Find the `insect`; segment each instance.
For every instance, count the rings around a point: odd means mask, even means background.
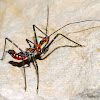
[[[26,77],[26,73],[25,69],[26,67],[24,65],[25,65],[25,61],[26,59],[30,61],[31,59],[32,61],[33,63],[34,61],[35,70],[36,68],[37,80],[37,92],[38,94],[39,86],[39,78],[38,65],[36,57],[38,54],[41,58],[42,59],[43,59],[41,55],[44,54],[45,54],[45,51],[46,53],[53,42],[54,42],[57,37],[61,36],[66,39],[76,44],[76,46],[82,47],[84,46],[76,42],[71,39],[60,33],[55,35],[53,39],[50,41],[50,37],[54,34],[58,32],[60,30],[67,26],[72,25],[70,24],[80,23],[88,21],[98,21],[100,22],[99,20],[86,20],[77,22],[69,23],[63,26],[55,31],[49,35],[48,34],[48,29],[49,13],[49,7],[47,7],[47,22],[46,29],[46,33],[45,33],[39,28],[35,25],[33,25],[33,29],[35,38],[35,41],[33,42],[27,39],[26,40],[27,44],[28,42],[29,48],[26,48],[28,49],[24,51],[16,45],[13,41],[8,38],[5,38],[5,43],[3,53],[2,59],[1,59],[2,61],[5,57],[6,52],[10,54],[13,58],[17,60],[21,60],[23,63],[23,64],[22,68],[23,66],[24,72],[24,76],[25,88],[25,92],[27,88]],[[21,52],[17,53],[13,50],[7,50],[9,51],[4,50],[6,49],[6,43],[7,41],[11,42],[14,46],[18,48],[20,51]],[[43,37],[41,41],[38,41],[36,31],[35,29],[37,29],[42,33],[46,36],[44,37]],[[66,45],[65,45],[66,47],[68,46]],[[64,47],[63,45],[62,47]]]

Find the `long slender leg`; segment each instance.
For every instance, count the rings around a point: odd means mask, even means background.
[[[30,47],[32,47],[30,43],[35,44],[33,42],[27,39],[26,40],[26,41]]]
[[[63,37],[72,42],[80,46],[80,47],[84,46],[70,39],[62,34],[57,34],[46,47],[41,50],[43,51],[44,53],[47,48],[48,50],[48,48],[54,41],[59,35],[63,36]]]
[[[35,57],[33,57],[34,62],[36,71],[37,77],[37,93],[38,95],[39,85],[39,76],[38,65]]]
[[[33,25],[33,27],[35,38],[35,44],[38,44],[38,42],[36,33],[35,29],[35,25]]]
[[[4,48],[3,55],[1,60],[3,60],[5,56],[6,43],[6,39],[7,40],[13,44],[15,46],[22,52],[24,51],[20,48],[13,42],[8,38],[5,38],[5,43]],[[25,86],[25,92],[27,87],[26,82],[26,76],[24,64],[23,55],[22,56],[23,66],[24,70],[24,74]]]
[[[72,33],[76,33],[88,30],[95,28],[99,28],[100,26],[94,26],[96,27],[91,27],[83,30],[72,32],[68,33],[68,34]],[[70,46],[66,45],[64,46],[60,46],[54,49],[53,51],[54,51],[59,48],[62,47],[76,47],[74,46]],[[45,56],[47,57],[41,58],[44,59],[48,57],[49,56]],[[59,40],[63,38],[62,36]],[[52,53],[48,54],[49,55]],[[79,46],[78,45],[78,47],[79,47]],[[41,60],[41,59],[40,59],[40,60]]]
[[[5,57],[5,53],[6,45],[6,40],[7,40],[13,44],[15,46],[22,52],[24,51],[20,48],[12,41],[8,38],[5,38],[5,43],[3,53],[2,59],[1,59],[2,61]]]
[[[25,88],[25,92],[27,88],[26,78],[26,74],[25,67],[23,67],[24,69],[24,76]]]
[[[45,34],[41,29],[38,28],[36,25],[33,25],[34,35],[35,36],[35,42],[36,42],[36,44],[38,44],[37,35],[36,35],[36,31],[35,28],[37,28],[40,32],[43,33],[44,35],[47,36],[47,33]],[[46,27],[46,31],[48,26],[48,21],[47,21],[47,27]],[[47,19],[48,20],[48,18]],[[47,31],[46,32],[47,32]]]
[[[39,60],[43,60],[46,59],[50,54],[51,56],[51,52],[52,53],[56,50],[63,47],[72,47],[70,48],[80,47],[78,45],[74,46],[69,45],[65,45],[63,46],[59,46],[57,47],[44,57],[41,56],[39,59]]]
[[[25,69],[23,56],[22,57],[23,66],[24,72],[24,80],[25,88],[24,88],[26,92],[27,87],[26,78],[26,70]]]
[[[35,25],[33,25],[34,34],[35,38],[35,43],[38,44],[37,36],[36,33],[35,28],[36,28],[42,33],[47,36],[44,32]]]
[[[47,36],[42,30],[35,25],[33,26],[36,28],[42,33],[46,36]]]

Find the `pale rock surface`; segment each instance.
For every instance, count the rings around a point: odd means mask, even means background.
[[[10,61],[20,62],[16,60],[14,60],[8,53],[4,60],[0,62],[0,100],[100,100],[100,27],[93,28],[96,26],[100,26],[100,22],[93,21],[95,22],[88,22],[80,23],[68,26],[58,32],[63,34],[67,36],[73,40],[85,46],[86,47],[68,48],[69,47],[59,49],[54,52],[43,61],[37,60],[38,62],[40,78],[40,83],[38,96],[36,93],[36,85],[37,81],[34,67],[31,63],[31,67],[26,69],[27,79],[27,85],[28,87],[26,93],[24,90],[24,81],[23,76],[22,69],[11,65],[9,62]],[[33,41],[33,32],[32,25],[34,24],[40,28],[41,30],[45,32],[47,13],[47,5],[49,5],[50,12],[49,17],[49,25],[48,32],[49,30],[49,35],[53,32],[67,23],[79,21],[96,19],[100,20],[100,0],[0,0],[0,58],[2,57],[4,45],[4,41],[5,37],[8,37],[24,50],[28,47],[28,45],[25,40],[27,38]],[[58,46],[65,45],[65,44],[70,45],[74,45],[74,44],[65,39],[61,37],[55,41],[51,46],[48,53]],[[7,46],[6,50],[13,49],[17,52],[19,52],[17,48],[12,45],[11,43],[7,42]],[[91,29],[80,32],[77,32],[88,28],[91,28]],[[37,31],[37,34],[41,36],[41,33]],[[55,36],[54,34],[51,39]]]

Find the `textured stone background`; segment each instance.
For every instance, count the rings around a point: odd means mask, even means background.
[[[27,77],[27,83],[28,87],[26,93],[24,90],[24,85],[23,72],[22,68],[15,67],[8,63],[11,61],[20,62],[15,60],[8,54],[6,56],[4,60],[0,62],[0,100],[100,100],[100,27],[95,26],[100,26],[100,22],[94,22],[87,22],[71,25],[65,28],[58,32],[63,34],[67,36],[77,42],[86,46],[82,48],[79,47],[75,48],[61,48],[52,53],[48,58],[42,61],[37,60],[38,62],[40,76],[40,80],[39,95],[36,94],[36,75],[35,70],[33,65],[31,63],[31,67],[26,69]],[[34,38],[33,32],[32,25],[35,24],[45,32],[47,13],[47,6],[48,4],[50,9],[49,22],[49,34],[55,31],[62,26],[68,23],[78,21],[85,20],[96,19],[100,20],[100,0],[0,0],[0,58],[2,57],[4,42],[5,37],[8,37],[24,50],[28,47],[28,46],[25,40],[26,38],[33,41],[33,36]],[[65,44],[74,45],[74,44],[70,42],[65,39],[61,37],[55,41],[49,49],[48,53],[58,46],[65,45]],[[13,49],[18,52],[18,49],[11,44],[7,42],[7,46],[6,50]],[[37,31],[38,36],[42,34]],[[87,28],[89,30],[83,30]],[[80,30],[82,32],[76,32]],[[55,36],[54,34],[51,38]]]

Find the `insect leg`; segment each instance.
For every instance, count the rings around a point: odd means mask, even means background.
[[[22,52],[24,51],[20,48],[13,42],[8,38],[5,38],[5,43],[4,48],[3,55],[1,60],[3,60],[5,56],[6,43],[6,39],[7,40],[10,42]],[[27,88],[26,81],[26,74],[24,65],[24,61],[23,58],[24,60],[23,56],[22,54],[22,56],[23,66],[24,70],[24,74],[25,86],[25,92],[26,90],[26,86]]]
[[[39,76],[38,65],[35,57],[33,57],[33,59],[35,66],[37,77],[37,93],[38,95],[39,85]]]
[[[47,50],[48,48],[54,41],[59,35],[63,36],[63,37],[72,42],[80,46],[81,47],[82,47],[84,46],[72,40],[64,35],[59,33],[59,34],[56,35],[46,47],[42,49],[44,50],[41,51],[45,52],[46,48]]]
[[[35,25],[33,26],[36,28],[42,33],[46,36],[47,36],[42,30]]]
[[[40,56],[42,57],[38,60],[43,60],[46,59],[50,54],[51,56],[51,52],[52,53],[56,50],[63,47],[72,47],[70,48],[80,47],[78,45],[74,46],[69,45],[65,45],[63,46],[59,46],[57,47],[44,57]]]
[[[26,40],[26,41],[30,47],[32,47],[30,43],[35,44],[33,42],[27,39]]]
[[[13,44],[15,46],[22,52],[24,51],[20,48],[12,41],[8,38],[5,38],[5,43],[3,53],[2,59],[1,59],[2,61],[5,57],[5,53],[6,45],[6,40],[7,40]]]
[[[27,88],[26,77],[26,72],[24,64],[25,64],[23,57],[22,55],[22,60],[24,72],[24,80],[25,88],[24,86],[25,92]]]

